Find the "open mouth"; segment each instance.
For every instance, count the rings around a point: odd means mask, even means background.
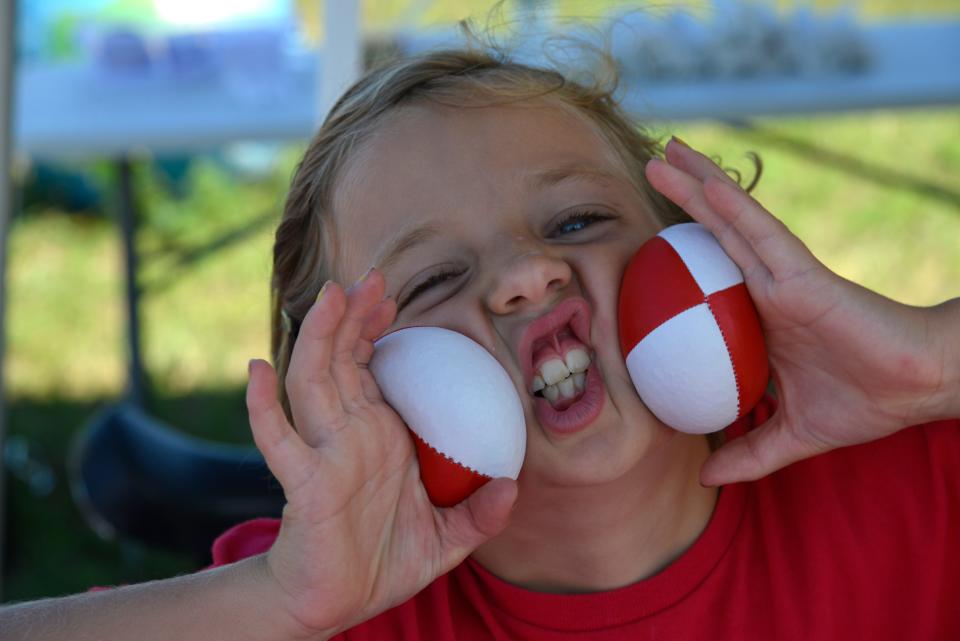
[[[543,398],[557,411],[563,411],[578,401],[584,394],[588,370],[592,362],[592,356],[588,347],[581,342],[568,324],[551,334],[537,339],[532,346],[532,358],[534,375],[529,391],[535,396]]]
[[[590,339],[591,309],[582,296],[572,296],[557,304],[553,309],[531,322],[526,328],[521,338],[518,350],[524,369],[527,390],[533,398],[533,409],[540,426],[559,437],[573,434],[593,424],[600,415],[605,404],[605,388],[602,375]]]

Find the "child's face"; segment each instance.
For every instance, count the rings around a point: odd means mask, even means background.
[[[595,483],[625,473],[668,432],[641,403],[631,383],[618,345],[617,320],[618,287],[626,264],[637,248],[660,228],[614,153],[584,119],[542,101],[530,101],[509,106],[458,109],[433,106],[409,106],[391,116],[354,158],[341,178],[334,205],[338,247],[338,276],[349,284],[373,264],[380,268],[401,309],[392,329],[414,325],[440,326],[464,333],[485,347],[504,367],[518,387],[526,414],[528,442],[522,480],[569,484]],[[593,357],[580,395],[579,381],[573,392],[576,403],[560,413],[529,391],[542,362],[581,346]],[[546,316],[546,324],[561,326],[559,341],[535,340],[544,331],[543,322],[530,326]]]

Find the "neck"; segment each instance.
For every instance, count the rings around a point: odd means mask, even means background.
[[[699,469],[710,452],[705,437],[678,434],[660,449],[644,459],[627,474],[611,482],[583,487],[563,487],[542,485],[522,488],[510,525],[503,533],[474,552],[473,557],[489,570],[510,583],[538,591],[569,593],[609,590],[630,584],[657,573],[681,555],[700,535],[708,523],[716,501],[717,490],[699,485]]]

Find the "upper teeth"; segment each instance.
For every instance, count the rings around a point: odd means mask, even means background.
[[[540,375],[545,383],[549,385],[555,384],[569,376],[570,372],[569,368],[563,360],[557,359],[552,359],[542,364],[540,370]]]
[[[542,390],[547,386],[556,385],[573,374],[583,372],[590,366],[590,357],[586,350],[579,348],[574,348],[567,353],[564,359],[554,358],[546,361],[540,366],[539,374],[534,377],[531,390],[535,393]]]

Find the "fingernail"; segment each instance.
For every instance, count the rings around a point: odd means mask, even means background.
[[[677,136],[673,135],[671,139],[677,143],[685,147],[690,147],[687,143]]]
[[[327,287],[331,281],[327,280],[324,284],[320,290],[318,294],[315,302],[319,302],[323,296]]]
[[[356,287],[362,283],[370,274],[373,270],[375,266],[371,266],[354,284],[352,287]]]

